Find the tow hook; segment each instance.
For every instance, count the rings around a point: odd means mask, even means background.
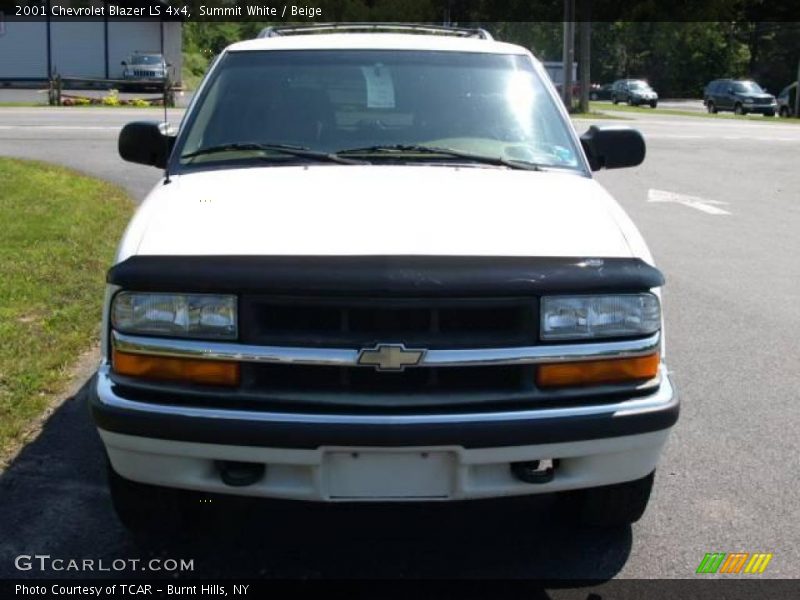
[[[531,484],[543,484],[552,481],[554,476],[555,461],[549,460],[534,460],[530,461],[516,462],[510,464],[511,473],[519,480]]]
[[[222,480],[226,485],[234,487],[243,487],[255,484],[263,478],[266,468],[264,464],[232,461],[218,461],[217,465]]]

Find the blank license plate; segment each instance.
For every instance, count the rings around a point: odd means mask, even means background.
[[[322,476],[329,498],[334,499],[442,499],[451,496],[455,474],[455,456],[449,452],[369,452],[330,451],[325,453]]]

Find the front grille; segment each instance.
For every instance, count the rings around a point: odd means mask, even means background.
[[[240,308],[240,330],[243,343],[262,345],[362,348],[381,343],[402,343],[409,347],[432,349],[450,349],[533,345],[537,338],[537,305],[535,299],[442,299],[428,298],[384,299],[280,298],[257,296],[243,296]]]
[[[536,299],[527,298],[380,298],[284,297],[245,295],[240,298],[240,341],[247,344],[303,347],[360,349],[388,343],[401,343],[410,348],[441,349],[523,346],[535,344],[538,335]],[[292,397],[312,402],[318,397],[337,398],[344,404],[354,402],[392,403],[391,397],[422,403],[453,402],[452,394],[474,397],[481,394],[515,394],[532,390],[534,369],[530,366],[430,367],[409,367],[401,372],[378,371],[368,366],[346,367],[250,363],[242,367],[242,390],[270,397]]]
[[[344,367],[272,364],[247,364],[242,367],[242,388],[270,395],[305,394],[317,393],[378,394],[413,394],[430,395],[455,393],[522,392],[533,388],[534,374],[532,365],[423,368],[410,368],[400,372],[381,372],[365,367]]]
[[[156,71],[135,69],[133,72],[135,77],[149,78],[160,77]]]

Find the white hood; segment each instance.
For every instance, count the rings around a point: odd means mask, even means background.
[[[621,209],[596,181],[569,173],[524,171],[489,168],[430,166],[360,166],[314,165],[308,166],[250,168],[209,171],[173,177],[170,185],[157,185],[134,218],[119,250],[118,261],[133,255],[433,255],[631,257],[632,253],[617,219]]]

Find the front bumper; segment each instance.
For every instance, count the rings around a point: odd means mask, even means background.
[[[747,113],[754,113],[758,114],[775,113],[778,109],[777,104],[763,105],[743,104],[743,110]]]
[[[128,400],[116,395],[106,366],[101,368],[90,396],[91,410],[115,471],[127,479],[163,486],[242,495],[313,500],[452,500],[550,492],[612,484],[640,478],[652,471],[679,411],[678,398],[665,372],[660,387],[651,395],[602,404],[499,412],[390,415],[284,413],[226,410],[158,404]],[[218,461],[237,461],[267,465],[264,477],[252,486],[231,488],[223,482],[217,467]],[[546,459],[559,461],[552,481],[540,484],[523,483],[512,476],[509,463]]]

